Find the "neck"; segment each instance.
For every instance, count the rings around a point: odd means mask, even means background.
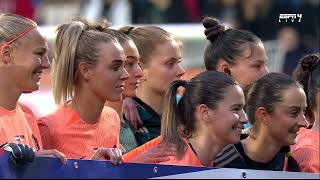
[[[3,107],[8,110],[14,110],[16,107],[16,105],[20,96],[22,93],[22,92],[15,88],[12,88],[12,84],[11,86],[9,81],[9,83],[7,83],[7,80],[0,79],[0,106]],[[4,77],[1,75],[0,75],[0,76]]]
[[[97,123],[100,119],[100,116],[102,112],[104,105],[104,101],[97,97],[93,92],[88,90],[88,88],[83,88],[81,89],[76,89],[74,94],[74,98],[72,100],[71,105],[74,110],[75,110],[82,120],[89,124],[93,124]]]
[[[123,122],[124,121],[123,116],[123,100],[115,102],[107,101],[105,102],[105,106],[107,106],[113,109],[117,112],[119,116],[121,121]]]
[[[197,156],[202,164],[205,166],[211,166],[213,165],[213,161],[216,155],[222,150],[225,145],[220,144],[215,142],[210,136],[202,134],[195,135],[197,134],[193,135],[188,141],[190,143],[197,154]]]
[[[314,113],[314,123],[312,127],[312,130],[319,132],[320,132],[320,121],[319,123],[320,119],[320,114],[319,116],[320,111],[315,110]]]
[[[249,158],[257,162],[265,163],[269,162],[274,158],[281,148],[281,145],[275,143],[273,139],[268,135],[264,135],[262,132],[256,134],[255,139],[251,138],[250,136],[247,138],[241,141],[241,142],[244,147],[245,152]]]
[[[150,90],[150,88],[147,88],[142,86],[140,87],[139,85],[137,96],[139,98],[145,103],[150,106],[153,110],[159,114],[162,114],[164,95],[164,94],[157,93],[153,91]]]

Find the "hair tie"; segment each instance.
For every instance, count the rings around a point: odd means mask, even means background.
[[[2,45],[0,45],[0,50],[1,50],[5,47],[11,44],[26,34],[32,30],[38,27],[36,26],[32,26],[30,27],[26,30],[18,35],[12,39],[6,42]]]
[[[133,26],[125,26],[127,27],[120,28],[120,32],[121,31],[127,35],[129,35],[134,28]]]
[[[290,151],[286,153],[286,157],[292,157],[292,153]]]
[[[128,29],[127,33],[129,34],[134,28],[133,26],[130,26]]]

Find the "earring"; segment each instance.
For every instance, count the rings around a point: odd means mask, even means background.
[[[229,69],[227,68],[225,68],[224,71],[225,73],[231,76],[231,73]]]

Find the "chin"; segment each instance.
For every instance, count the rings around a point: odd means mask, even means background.
[[[296,144],[296,138],[293,138],[295,139],[291,139],[288,144],[288,145],[292,145]]]
[[[123,96],[126,97],[135,97],[137,95],[134,93],[123,93]]]
[[[37,85],[32,87],[26,88],[26,89],[21,92],[23,93],[31,93],[35,91],[39,90],[39,85]]]
[[[231,139],[230,140],[228,144],[236,144],[240,142],[240,136],[238,137],[234,137]]]
[[[121,96],[112,96],[114,97],[110,97],[106,98],[107,101],[116,102],[120,101],[122,98]]]

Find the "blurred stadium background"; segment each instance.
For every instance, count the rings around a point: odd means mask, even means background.
[[[203,59],[203,52],[206,42],[201,21],[202,17],[207,16],[211,16],[219,18],[227,27],[240,28],[252,31],[263,40],[267,53],[269,70],[273,72],[283,72],[290,75],[297,64],[299,59],[305,54],[310,53],[319,53],[320,31],[319,22],[319,8],[320,0],[0,0],[0,13],[16,13],[30,18],[36,21],[39,25],[43,34],[48,38],[50,51],[49,55],[51,59],[56,26],[79,16],[84,17],[91,21],[96,21],[105,18],[109,20],[115,28],[127,25],[132,25],[136,26],[150,24],[158,25],[172,33],[180,40],[184,43],[183,50],[183,60],[182,64],[187,72],[183,78],[189,79],[198,73],[204,70]],[[51,91],[50,69],[44,73],[39,91],[21,97],[21,101],[31,106],[37,116],[45,115],[54,110],[55,107]],[[298,19],[279,22],[279,14],[302,14],[301,23]]]

